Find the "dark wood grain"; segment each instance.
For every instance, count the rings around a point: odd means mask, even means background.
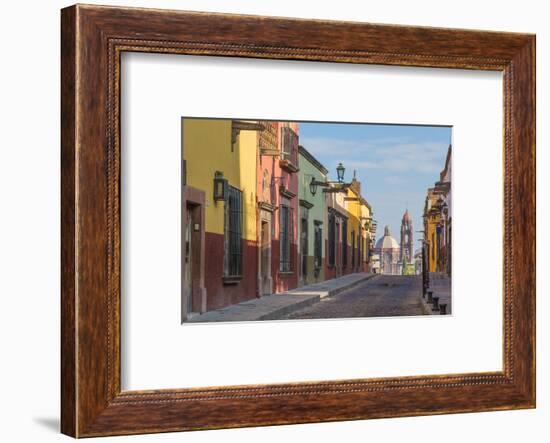
[[[62,423],[62,432],[75,437],[311,422],[523,408],[535,406],[535,36],[520,34],[229,15],[79,5],[62,10]],[[181,54],[380,64],[503,71],[504,75],[504,309],[503,372],[265,385],[120,392],[120,102],[120,55],[124,50]]]
[[[76,394],[77,390],[76,381],[76,345],[77,341],[75,307],[76,302],[75,283],[75,234],[76,230],[75,219],[75,193],[76,189],[75,174],[75,147],[76,109],[75,105],[76,93],[76,39],[75,32],[76,20],[75,16],[76,8],[70,8],[63,13],[61,19],[61,139],[61,303],[61,429],[63,433],[70,435],[77,435],[76,422]]]
[[[513,254],[513,262],[510,268],[513,273],[513,308],[512,319],[515,325],[513,343],[514,372],[518,388],[535,402],[535,336],[536,252],[536,215],[535,114],[535,41],[533,37],[528,45],[524,46],[514,57],[506,74],[512,73],[511,83],[513,90],[511,108],[511,126],[510,130],[512,158],[507,159],[506,167],[512,167],[512,196],[511,201],[512,221],[507,228],[512,231],[511,240],[505,247],[505,252],[509,247]]]

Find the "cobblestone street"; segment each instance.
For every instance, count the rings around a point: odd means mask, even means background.
[[[280,319],[309,319],[332,318],[368,317],[395,316],[405,316],[422,315],[426,313],[422,306],[421,295],[422,282],[421,276],[379,275],[354,288],[334,296],[326,298],[315,304],[285,316]]]

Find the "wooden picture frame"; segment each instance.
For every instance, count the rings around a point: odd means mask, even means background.
[[[535,408],[535,35],[462,30],[156,10],[78,5],[61,10],[61,102],[62,286],[61,432],[78,437],[252,426],[528,408]],[[120,304],[120,58],[123,51],[278,59],[500,71],[504,73],[504,245],[503,372],[477,373],[247,386],[234,386],[146,391],[121,391]]]

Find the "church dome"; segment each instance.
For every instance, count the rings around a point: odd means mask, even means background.
[[[399,245],[397,241],[391,236],[389,226],[385,226],[384,235],[382,238],[380,238],[376,244],[376,248],[379,249],[399,249]]]

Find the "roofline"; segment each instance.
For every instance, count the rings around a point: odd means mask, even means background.
[[[359,200],[359,202],[367,207],[372,215],[374,213],[370,204],[366,199],[366,198],[362,196],[361,192],[358,192],[357,189],[356,189],[351,186],[347,188],[350,192],[352,192],[356,195]]]
[[[361,196],[361,201],[369,210],[371,214],[371,217],[373,214],[372,208],[371,206],[365,198]]]
[[[440,173],[440,181],[442,181],[444,176],[446,173],[448,169],[450,161],[452,149],[452,144],[449,144],[449,145],[445,161],[445,164],[443,169]]]
[[[306,159],[322,173],[326,175],[330,172],[302,145],[299,145],[299,153],[303,155]]]

